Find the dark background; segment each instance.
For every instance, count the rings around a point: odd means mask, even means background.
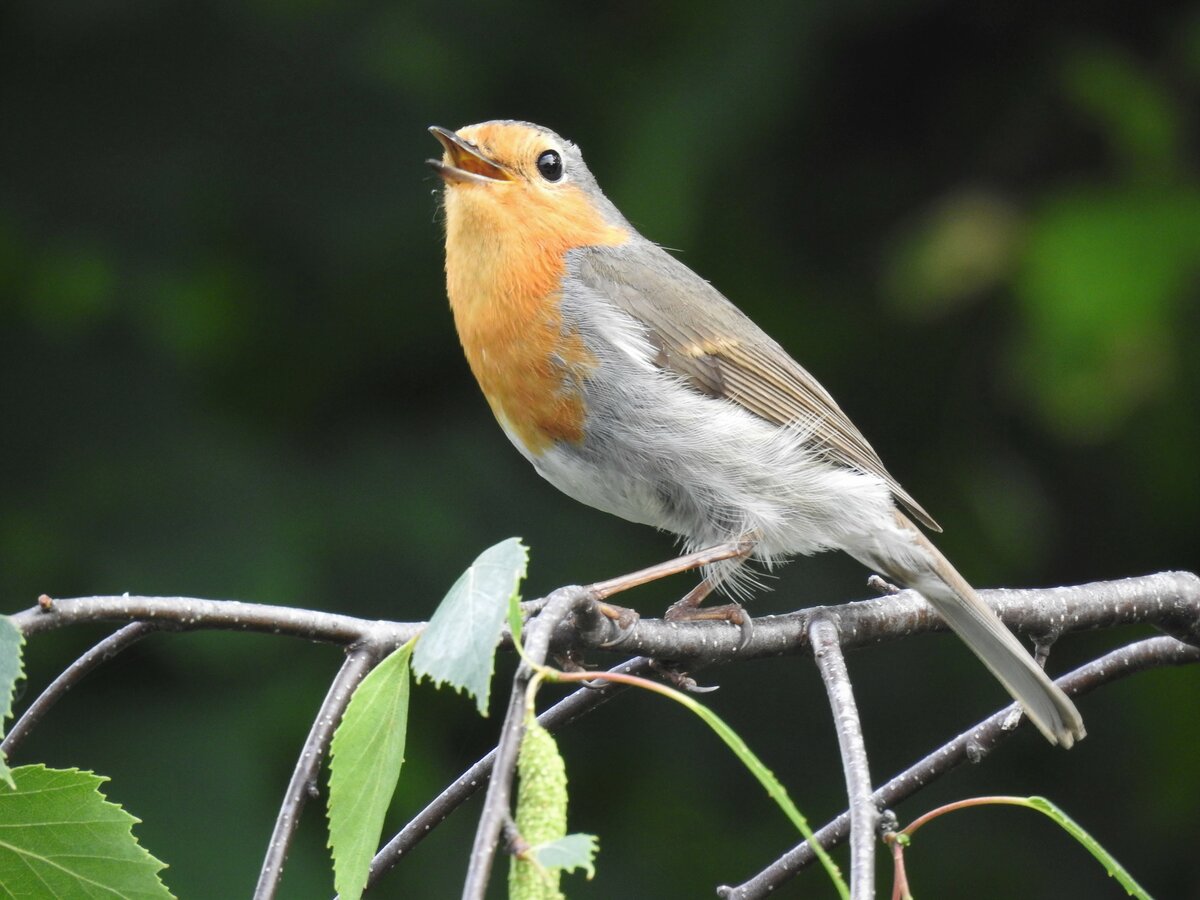
[[[42,591],[58,597],[125,592],[246,599],[405,620],[426,618],[462,568],[484,547],[516,533],[533,547],[526,595],[614,575],[671,556],[672,540],[575,504],[536,477],[497,429],[461,357],[444,296],[436,180],[421,162],[439,151],[424,129],[508,117],[543,122],[579,143],[609,196],[647,236],[673,249],[759,321],[829,387],[905,485],[947,529],[940,546],[977,585],[1050,585],[1197,568],[1200,221],[1200,9],[1194,4],[1021,4],[920,1],[809,3],[422,4],[265,0],[210,2],[7,2],[0,13],[0,589],[6,610],[28,607]],[[336,650],[279,639],[215,633],[151,638],[91,678],[60,705],[14,761],[89,768],[112,777],[107,793],[145,821],[136,830],[181,898],[248,896],[294,756],[340,658]],[[740,882],[797,840],[782,815],[703,726],[655,697],[627,696],[561,738],[574,789],[571,827],[602,836],[596,881],[568,881],[571,897],[709,896],[713,884]],[[1077,817],[1159,898],[1195,895],[1200,674],[1182,669],[1144,674],[1081,701],[1091,736],[1070,754],[1051,750],[1029,728],[979,768],[958,772],[897,811],[910,819],[940,801],[988,793],[1045,793]],[[923,832],[908,860],[916,891],[923,896],[1122,897],[1084,850],[1033,813],[1001,809],[964,812]],[[933,635],[851,655],[875,776],[882,780],[1004,700],[996,684],[952,638]],[[767,761],[814,824],[842,809],[841,774],[823,692],[809,663],[784,659],[729,668],[711,702]],[[496,721],[479,721],[466,700],[419,689],[395,819],[400,823],[490,745]],[[453,896],[459,889],[478,805],[459,812],[385,881],[379,896]],[[833,557],[795,562],[753,606],[760,613],[866,596],[863,569]],[[311,805],[287,868],[282,897],[328,897],[332,891],[320,803]],[[27,650],[31,694],[104,630],[37,637]],[[1050,660],[1058,672],[1136,634],[1070,636]],[[689,585],[681,578],[629,598],[642,611],[658,611]],[[780,895],[832,895],[815,872]]]

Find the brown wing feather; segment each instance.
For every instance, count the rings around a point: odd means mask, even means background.
[[[638,241],[615,248],[585,248],[572,253],[575,273],[587,288],[603,296],[646,326],[658,353],[656,362],[707,395],[730,399],[763,419],[781,425],[799,424],[812,429],[814,446],[829,459],[847,467],[878,476],[886,482],[893,495],[925,526],[939,532],[941,528],[886,470],[877,453],[822,386],[765,333],[712,286],[651,242]]]

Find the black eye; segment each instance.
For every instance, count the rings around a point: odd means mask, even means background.
[[[563,176],[563,164],[560,154],[553,150],[547,150],[539,155],[536,163],[538,171],[547,181],[554,182],[558,181]]]

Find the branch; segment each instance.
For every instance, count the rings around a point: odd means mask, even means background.
[[[812,652],[808,631],[818,617],[835,623],[843,648],[862,646],[944,628],[943,623],[918,593],[908,592],[837,606],[812,608],[785,615],[757,618],[748,641],[744,630],[724,622],[668,622],[644,619],[617,633],[621,650],[636,649],[641,655],[677,661],[691,669],[747,658]],[[239,602],[121,595],[58,600],[42,597],[37,606],[10,617],[27,637],[74,623],[102,621],[135,622],[171,630],[226,629],[276,634],[348,646],[366,644],[385,649],[402,645],[424,627],[424,623],[382,622],[317,611]],[[1169,572],[1123,580],[1041,590],[982,591],[984,597],[1008,625],[1044,646],[1064,632],[1148,622],[1194,646],[1200,646],[1200,579],[1189,572]],[[549,616],[536,631],[557,652],[588,649],[612,652],[615,624],[594,602],[579,602],[573,621],[556,621],[551,636]],[[82,657],[46,690],[14,730],[13,744],[18,743],[60,695],[97,664],[126,645],[120,631]],[[433,825],[474,789],[462,791],[457,781],[412,822]],[[382,871],[419,840],[404,830],[380,854],[375,872]],[[287,845],[272,843],[276,870],[281,868]],[[971,740],[968,755],[981,755],[989,747]],[[281,812],[282,835],[290,840],[289,824],[283,822],[289,803]],[[619,586],[644,572],[611,582]],[[543,600],[523,605],[524,610],[536,609]]]
[[[918,593],[906,590],[894,595],[838,605],[813,607],[787,614],[754,618],[752,633],[743,646],[744,630],[727,622],[642,619],[622,633],[620,651],[708,666],[737,659],[769,657],[808,651],[807,629],[812,616],[832,615],[842,636],[843,650],[945,629],[945,625]],[[71,624],[100,621],[157,621],[181,630],[220,629],[269,633],[344,645],[368,639],[398,647],[420,631],[425,623],[390,623],[319,611],[232,601],[120,595],[56,600],[16,613],[10,618],[27,637]],[[1038,638],[1056,637],[1062,633],[1150,623],[1185,642],[1200,646],[1200,578],[1189,572],[1168,572],[1113,581],[1046,589],[980,591],[1009,627]],[[577,630],[569,620],[557,628],[550,646],[556,653],[573,649],[614,650],[611,620],[594,614]]]
[[[453,811],[469,799],[491,775],[497,751],[492,750],[463,773],[411,820],[377,853],[372,862],[367,887],[372,886],[385,872],[398,863],[402,855],[410,851]],[[577,690],[538,716],[538,722],[549,731],[554,732],[576,721],[618,693],[626,689],[624,685],[605,682]],[[635,675],[645,675],[653,669],[648,658],[634,658],[614,667],[611,672]]]
[[[398,647],[420,631],[426,623],[390,623],[319,611],[227,600],[211,600],[183,597],[150,597],[121,595],[55,600],[45,599],[43,604],[11,615],[12,621],[27,637],[75,623],[105,621],[151,621],[168,624],[178,630],[218,629],[278,634],[310,640],[345,645],[368,639]]]
[[[302,810],[308,797],[316,794],[318,774],[334,732],[357,685],[382,657],[386,648],[373,643],[362,643],[349,648],[346,659],[331,685],[306,739],[286,791],[271,837],[254,895],[255,900],[270,900],[275,896],[289,848]]]
[[[861,722],[840,644],[840,635],[834,622],[826,617],[814,617],[810,626],[809,635],[815,658],[831,703],[846,780],[850,807],[851,879],[851,900],[868,900],[874,896],[875,859],[875,830],[880,815],[871,793],[871,780]]]
[[[809,651],[808,628],[814,617],[830,617],[837,624],[844,650],[907,637],[911,634],[947,630],[944,622],[917,591],[905,590],[893,595],[839,605],[811,607],[791,613],[754,618],[751,635],[743,644],[744,630],[727,622],[640,620],[621,635],[619,651],[694,665],[715,665],[732,660],[778,656]],[[1069,632],[1112,628],[1120,625],[1151,624],[1188,643],[1200,646],[1200,578],[1189,572],[1167,572],[1112,581],[1045,589],[979,591],[1008,627],[1044,643]],[[554,650],[611,650],[613,635],[609,621],[595,616],[594,627],[577,629],[567,622],[554,634]]]
[[[912,795],[966,761],[978,762],[1013,732],[1017,706],[1013,704],[979,723],[890,780],[873,793],[873,802],[880,808],[887,808]],[[1158,637],[1137,642],[1115,650],[1056,680],[1069,696],[1080,696],[1118,679],[1147,669],[1200,662],[1200,649],[1169,637]],[[717,895],[727,900],[754,900],[768,896],[814,861],[816,856],[804,841],[757,875],[737,887],[718,887]],[[827,851],[845,840],[850,824],[850,814],[844,812],[814,834],[818,841]]]
[[[552,633],[581,604],[595,602],[589,589],[573,586],[558,589],[548,596],[544,609],[525,627],[525,659],[518,668],[496,751],[492,772],[473,846],[463,892],[463,900],[483,900],[485,894],[502,828],[510,815],[511,787],[521,740],[524,733],[524,716],[527,687],[534,673],[533,666],[544,664]]]
[[[143,621],[127,625],[90,648],[56,678],[36,699],[13,726],[0,744],[0,750],[6,759],[11,759],[18,746],[54,703],[64,695],[94,669],[150,633],[161,629],[157,623]]]

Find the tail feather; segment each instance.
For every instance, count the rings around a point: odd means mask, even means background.
[[[918,557],[911,553],[889,554],[881,560],[877,552],[870,554],[870,562],[881,566],[886,575],[920,592],[952,629],[987,667],[1025,711],[1030,720],[1049,741],[1068,749],[1086,734],[1081,716],[1073,703],[1037,664],[1017,638],[940,552],[903,514],[897,513],[897,520],[919,550],[926,565],[912,565]]]

